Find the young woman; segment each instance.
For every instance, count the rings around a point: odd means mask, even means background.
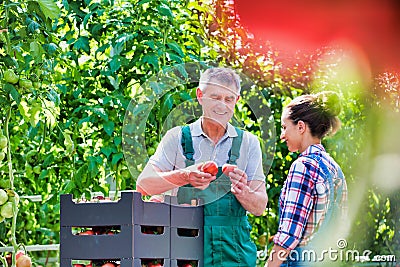
[[[322,261],[324,255],[316,253],[315,248],[321,248],[320,236],[328,237],[331,233],[327,232],[345,210],[345,204],[347,200],[347,188],[345,179],[340,167],[329,155],[320,142],[326,135],[335,133],[340,128],[340,121],[337,117],[341,110],[340,100],[337,94],[333,92],[323,92],[315,94],[298,96],[283,111],[281,120],[282,128],[281,139],[286,142],[290,152],[301,152],[299,156],[292,164],[282,190],[279,203],[280,209],[280,214],[278,231],[273,239],[274,245],[268,260],[265,266],[271,267],[278,266],[311,266],[311,262]]]

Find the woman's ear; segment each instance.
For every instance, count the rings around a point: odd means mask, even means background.
[[[297,127],[300,133],[303,134],[306,130],[306,125],[304,121],[300,120],[297,122]]]

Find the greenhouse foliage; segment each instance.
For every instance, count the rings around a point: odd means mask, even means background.
[[[153,153],[163,133],[169,110],[195,98],[196,82],[179,84],[164,91],[149,112],[143,131],[146,149],[138,152],[141,156],[127,165],[124,155],[130,148],[123,146],[123,131],[125,115],[131,100],[146,97],[146,90],[141,90],[143,85],[170,66],[202,62],[206,64],[227,66],[238,70],[255,85],[249,95],[262,95],[263,103],[272,112],[264,119],[276,126],[268,136],[276,139],[264,140],[265,157],[272,156],[265,166],[268,187],[269,205],[262,217],[249,216],[253,225],[252,236],[260,252],[271,248],[270,236],[276,232],[279,193],[289,167],[297,155],[288,152],[285,144],[279,141],[281,108],[291,99],[300,94],[324,90],[335,90],[343,97],[342,129],[336,136],[325,140],[327,148],[342,166],[348,180],[350,192],[350,232],[347,238],[348,246],[359,251],[370,250],[376,255],[394,254],[399,258],[400,242],[399,189],[381,181],[386,178],[395,184],[397,176],[382,172],[382,178],[376,178],[378,162],[389,169],[397,167],[391,156],[388,160],[385,155],[396,155],[400,151],[397,145],[385,140],[396,140],[396,123],[398,119],[399,74],[395,72],[374,73],[372,81],[366,79],[363,73],[347,52],[337,47],[324,47],[312,53],[287,54],[274,48],[272,43],[261,43],[242,27],[230,1],[172,1],[160,0],[124,1],[102,0],[63,1],[41,0],[28,1],[0,0],[0,7],[0,130],[0,188],[7,190],[9,203],[13,206],[11,218],[5,218],[0,224],[0,240],[2,246],[13,246],[16,251],[24,245],[59,244],[59,194],[73,194],[75,198],[90,198],[92,192],[101,192],[107,196],[110,190],[126,190],[135,188],[135,179],[149,156]],[[242,101],[235,112],[235,119],[262,139],[261,125],[249,105]],[[58,256],[56,251],[32,252],[33,261]],[[41,202],[31,202],[26,196],[41,195]]]

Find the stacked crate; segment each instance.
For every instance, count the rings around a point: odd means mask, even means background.
[[[164,267],[178,267],[185,261],[195,262],[198,267],[202,266],[203,250],[203,209],[199,206],[176,206],[176,199],[167,198],[165,203],[159,203],[143,201],[140,192],[122,192],[120,200],[116,202],[106,202],[94,203],[90,202],[76,203],[72,200],[72,195],[61,195],[60,206],[60,261],[61,267],[72,266],[72,260],[108,261],[120,263],[120,267],[141,267],[144,263],[154,260],[159,260]],[[73,233],[73,228],[103,228],[118,229],[118,233],[110,235],[106,234],[96,235],[77,235]],[[146,232],[146,229],[157,229],[159,233]]]
[[[203,266],[203,206],[187,206],[177,205],[176,198],[173,198],[171,208],[171,251],[170,256],[171,262],[171,266],[176,267],[183,265],[180,263],[189,262],[196,262],[198,266]]]

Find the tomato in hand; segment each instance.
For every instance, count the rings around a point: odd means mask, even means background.
[[[228,176],[229,173],[235,171],[233,170],[237,167],[236,165],[228,164],[224,164],[222,168],[222,172],[226,175]]]
[[[208,173],[214,176],[216,176],[218,172],[218,168],[217,164],[213,161],[207,161],[202,165],[200,171]]]

